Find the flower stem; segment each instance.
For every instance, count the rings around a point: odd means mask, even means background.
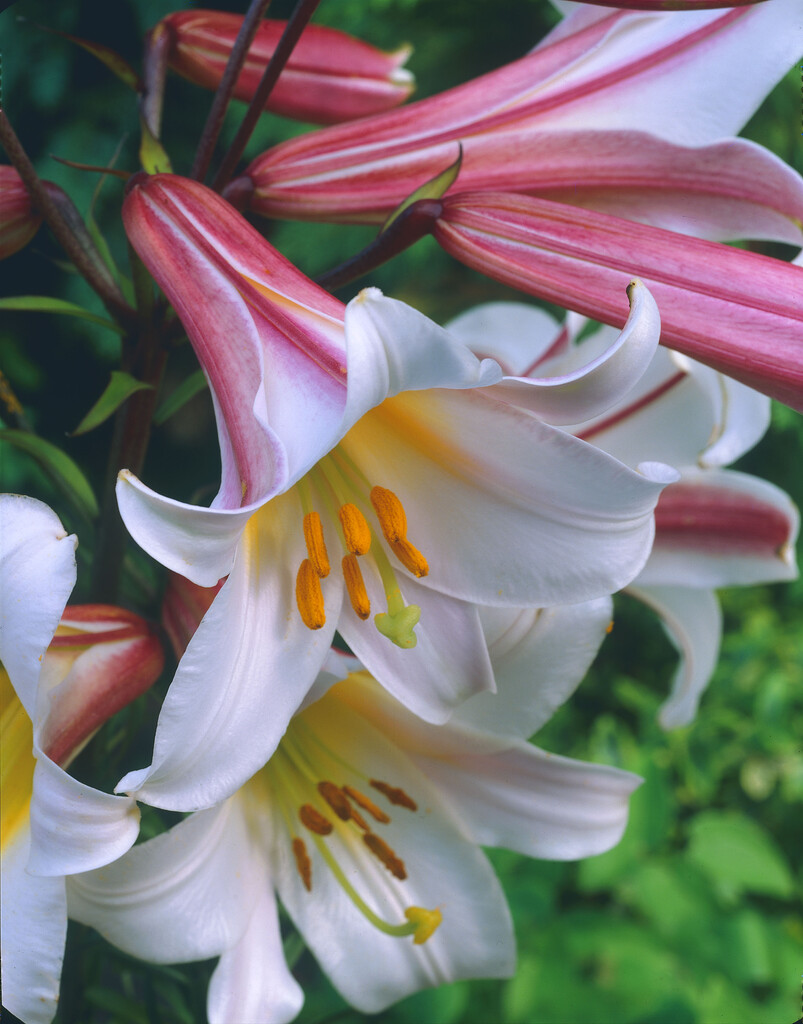
[[[190,176],[196,180],[203,181],[207,173],[217,139],[221,130],[232,94],[249,49],[260,23],[272,0],[252,0],[244,19],[228,60],[223,76],[218,86],[201,136]]]
[[[211,187],[220,192],[229,181],[238,162],[241,157],[272,90],[302,33],[318,6],[321,0],[299,0],[280,39],[276,49],[265,71],[235,138],[224,158]]]

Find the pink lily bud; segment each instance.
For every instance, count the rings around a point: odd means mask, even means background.
[[[0,260],[9,257],[22,248],[33,238],[41,222],[41,217],[33,211],[29,195],[15,168],[3,164],[0,168]]]
[[[270,96],[265,108],[284,116],[319,124],[331,124],[351,120],[390,109],[404,102],[414,89],[412,73],[401,67],[411,50],[406,45],[389,54],[333,28],[313,25],[306,28]],[[212,89],[217,88],[243,20],[243,16],[208,10],[189,10],[170,14],[160,23],[167,26],[174,41],[169,60],[170,66],[179,74],[197,84]],[[235,98],[250,102],[286,25],[285,21],[263,20],[259,26],[234,89]]]
[[[164,660],[162,647],[154,626],[136,614],[115,606],[96,604],[67,606],[44,659],[40,683],[50,701],[41,738],[42,749],[55,762],[63,767],[71,761],[101,725],[151,686],[161,673]]]
[[[477,192],[446,196],[432,233],[447,252],[478,271],[521,290],[621,328],[625,322],[628,304],[620,296],[633,275],[638,276],[653,294],[661,314],[661,342],[799,410],[803,410],[803,268],[779,260],[568,205],[512,194]]]
[[[226,579],[222,579],[215,587],[202,587],[176,573],[170,572],[161,610],[162,624],[170,640],[177,658],[181,658],[188,644]]]

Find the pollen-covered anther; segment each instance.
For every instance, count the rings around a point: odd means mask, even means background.
[[[317,788],[319,793],[341,820],[346,821],[350,820],[353,812],[346,794],[334,783],[326,780],[318,783]]]
[[[320,579],[310,559],[304,559],[299,568],[296,581],[296,601],[303,622],[309,629],[316,630],[322,628],[326,621],[324,602]]]
[[[360,791],[353,787],[344,784],[343,790],[351,800],[372,816],[379,823],[386,824],[390,822],[392,818],[383,811],[368,797]]]
[[[394,787],[380,780],[370,779],[369,784],[384,795],[392,804],[404,807],[412,812],[417,811],[417,803],[402,789],[398,787]]]
[[[371,605],[360,567],[355,554],[347,554],[342,558],[341,568],[350,602],[354,611],[360,619],[365,620],[370,615]]]
[[[347,550],[354,555],[363,555],[369,551],[371,544],[371,532],[368,523],[360,510],[353,503],[346,503],[339,508],[338,515],[342,529]]]
[[[306,847],[302,839],[298,837],[294,837],[292,841],[292,849],[298,873],[306,890],[309,892],[312,888],[312,869],[311,862],[306,850]]]
[[[322,527],[320,516],[317,512],[313,511],[304,515],[303,522],[303,529],[306,547],[309,559],[318,577],[325,578],[330,573],[330,564]]]
[[[405,538],[392,542],[390,546],[399,560],[410,573],[419,578],[427,575],[429,571],[427,560],[420,551]]]
[[[370,500],[379,521],[385,539],[391,544],[406,537],[407,529],[406,513],[400,500],[394,492],[380,486],[374,486],[370,493]]]
[[[383,864],[392,875],[399,880],[405,880],[407,876],[406,868],[403,861],[399,858],[387,843],[374,833],[369,832],[363,835],[363,841],[369,849]]]
[[[333,830],[333,825],[326,817],[309,804],[304,804],[299,809],[299,818],[303,825],[312,832],[320,836],[329,835]]]

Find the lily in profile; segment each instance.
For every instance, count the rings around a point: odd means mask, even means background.
[[[69,882],[70,913],[128,952],[160,963],[220,956],[208,993],[209,1020],[289,1022],[299,1011],[304,995],[284,962],[276,896],[339,993],[362,1012],[375,1013],[417,990],[463,978],[509,976],[516,968],[513,929],[503,892],[480,846],[500,846],[545,859],[568,860],[600,853],[617,843],[626,824],[629,795],[641,780],[627,772],[547,754],[526,741],[580,682],[610,623],[610,598],[578,605],[506,617],[506,624],[487,622],[489,644],[498,680],[498,693],[470,699],[446,725],[427,725],[392,698],[353,658],[332,652],[317,685],[324,694],[295,715],[268,763],[220,806],[195,813],[166,833],[135,848],[112,867],[75,876]],[[215,596],[175,579],[165,600],[171,621],[189,623]]]
[[[139,814],[133,799],[104,793],[76,781],[64,769],[107,718],[152,685],[162,669],[162,651],[152,627],[134,615],[110,606],[64,606],[75,582],[75,537],[67,535],[55,514],[40,501],[16,495],[0,495],[0,659],[0,757],[3,797],[0,818],[0,850],[2,857],[2,971],[3,1005],[27,1024],[49,1024],[56,1010],[67,921],[64,875],[100,867],[119,857],[134,843],[139,829]]]
[[[332,124],[381,112],[403,103],[414,90],[414,77],[403,65],[412,50],[404,45],[393,52],[384,52],[365,42],[331,27],[310,25],[304,30],[268,100],[266,108],[281,115],[318,124]],[[153,31],[167,32],[170,39],[169,66],[180,75],[205,88],[217,89],[243,21],[242,15],[195,8],[166,15]],[[246,102],[251,100],[285,29],[287,22],[265,18],[260,22],[233,91],[235,97]]]
[[[134,539],[161,563],[204,587],[228,577],[182,660],[162,710],[151,768],[127,776],[119,785],[153,803],[191,810],[217,803],[265,764],[315,679],[336,631],[387,690],[422,718],[442,723],[466,697],[495,687],[476,604],[522,607],[569,603],[610,593],[631,580],[646,559],[652,539],[652,507],[672,471],[651,463],[638,473],[508,403],[495,388],[503,373],[493,360],[480,360],[449,334],[409,307],[367,289],[345,307],[289,264],[221,198],[197,183],[164,174],[136,180],[123,208],[128,236],[183,320],[210,385],[217,412],[223,483],[209,510],[161,497],[124,472],[117,488],[121,514]],[[632,285],[633,315],[623,335],[617,388],[638,378],[657,344],[658,316],[647,289]],[[564,382],[576,415],[594,384],[575,379]],[[520,387],[535,408],[538,384]],[[254,715],[269,702],[272,713]]]
[[[769,398],[667,348],[657,350],[646,373],[623,399],[600,415],[580,421],[561,420],[565,429],[633,466],[649,456],[674,466],[681,477],[663,491],[656,509],[656,533],[652,552],[643,570],[626,590],[656,610],[681,656],[669,697],[659,712],[660,723],[667,728],[691,723],[702,694],[717,664],[723,622],[714,588],[796,579],[795,547],[800,515],[787,494],[758,477],[724,468],[751,449],[762,438],[770,422]],[[495,358],[510,375],[551,379],[580,363],[609,351],[617,331],[603,326],[588,334],[588,321],[572,313],[561,326],[545,311],[522,303],[490,303],[464,313],[448,327],[477,353]],[[556,421],[546,407],[540,415]]]

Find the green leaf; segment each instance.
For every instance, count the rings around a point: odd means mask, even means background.
[[[153,134],[144,119],[140,116],[141,134],[141,142],[139,152],[139,157],[142,167],[148,174],[167,173],[172,173],[172,166],[169,158],[162,144]]]
[[[456,160],[446,168],[417,188],[394,210],[382,226],[380,234],[387,230],[394,221],[412,204],[423,199],[440,199],[456,180],[461,167],[463,154],[462,147],[458,142],[458,155]]]
[[[51,29],[46,29],[65,38],[86,50],[100,61],[131,89],[136,92],[143,92],[143,83],[133,67],[118,53],[105,45],[97,43]]]
[[[53,477],[66,488],[86,515],[93,519],[98,513],[98,505],[92,489],[83,473],[73,460],[58,447],[32,434],[20,430],[2,429],[0,433],[0,441],[4,440],[30,455]]]
[[[160,406],[154,415],[153,422],[157,425],[163,424],[191,399],[197,394],[206,388],[207,384],[206,378],[202,370],[198,369],[182,382]]]
[[[59,313],[80,318],[103,326],[121,335],[125,333],[124,329],[112,321],[89,311],[73,303],[63,300],[46,296],[27,295],[4,298],[0,299],[0,309],[41,312]]]
[[[771,836],[756,822],[739,812],[707,811],[699,814],[691,821],[689,829],[690,837],[686,855],[721,888],[739,892],[743,890],[782,898],[789,897],[795,889],[795,883],[785,858]]]
[[[152,389],[152,385],[137,380],[125,372],[119,371],[112,371],[109,383],[99,398],[74,430],[71,436],[77,436],[88,432],[100,425],[113,414],[126,399],[139,390]]]

